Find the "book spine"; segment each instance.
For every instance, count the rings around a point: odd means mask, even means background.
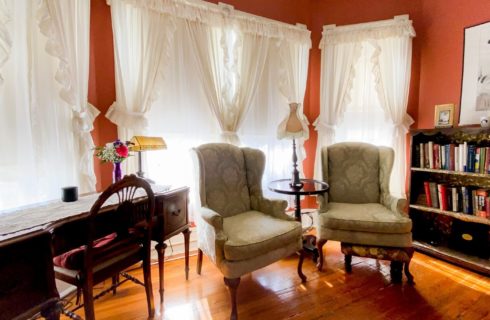
[[[441,169],[446,169],[446,155],[445,150],[446,146],[445,145],[441,145],[440,148],[441,167]]]
[[[443,184],[438,184],[437,187],[438,191],[439,207],[442,210],[448,210],[447,193],[447,189],[445,185]]]
[[[485,202],[488,195],[488,194],[487,190],[483,189],[478,189],[474,192],[476,192],[476,214],[474,215],[481,217],[486,217],[486,211]]]
[[[477,201],[476,190],[471,190],[471,199],[472,207],[471,214],[476,215],[477,215]]]
[[[424,189],[426,197],[426,203],[428,207],[432,207],[432,203],[430,189],[429,183],[428,181],[424,181]]]
[[[437,188],[437,184],[434,182],[429,182],[430,192],[431,199],[433,208],[439,208],[438,193]]]
[[[475,145],[468,145],[467,150],[467,168],[466,172],[474,172],[474,164],[475,154],[476,150]]]
[[[485,199],[485,218],[490,219],[490,196],[487,196]]]
[[[430,169],[434,169],[434,152],[433,154],[434,149],[434,145],[433,141],[429,141],[428,144],[428,149],[429,167]]]
[[[486,153],[486,149],[485,147],[481,147],[480,149],[479,166],[479,173],[482,174],[486,172],[485,169]]]
[[[454,212],[458,212],[459,210],[460,205],[459,204],[459,197],[458,188],[456,187],[451,187],[451,193],[452,207],[452,211]]]
[[[467,147],[468,147],[466,140],[463,144],[463,172],[467,172],[467,157],[468,151]]]
[[[486,152],[485,167],[485,173],[490,173],[490,147],[485,147]]]
[[[419,145],[419,152],[420,156],[419,163],[420,164],[419,166],[420,168],[424,168],[425,161],[424,150],[424,145],[425,144],[421,143]]]
[[[440,149],[440,145],[438,144],[434,144],[434,168],[437,169],[441,169]]]
[[[479,168],[480,162],[480,148],[476,148],[475,146],[475,154],[474,159],[473,172],[478,173],[479,173],[480,167]]]
[[[461,189],[462,201],[462,205],[463,213],[467,214],[471,214],[471,205],[470,192],[468,188],[469,187],[462,186]]]
[[[449,170],[455,171],[455,146],[454,144],[450,144],[449,147]]]
[[[429,158],[428,143],[424,143],[424,168],[430,168]]]

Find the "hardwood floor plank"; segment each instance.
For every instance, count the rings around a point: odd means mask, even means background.
[[[304,272],[309,281],[302,285],[296,271],[297,257],[291,257],[242,277],[237,296],[239,319],[265,320],[294,319],[370,319],[397,319],[490,319],[490,279],[419,253],[415,253],[411,267],[416,283],[415,287],[407,284],[405,278],[402,284],[391,284],[389,262],[353,257],[351,275],[343,271],[343,257],[337,242],[327,242],[325,253],[324,272],[318,272],[310,258],[304,261]],[[229,294],[224,284],[222,275],[205,256],[201,277],[195,273],[196,257],[191,257],[191,270],[188,281],[185,280],[183,259],[165,262],[165,297],[163,309],[157,304],[157,314],[155,319],[175,320],[196,319],[228,319],[230,312]],[[144,288],[129,282],[119,287],[116,295],[109,294],[95,302],[96,318],[103,320],[147,319],[147,315]],[[152,267],[152,278],[155,302],[159,300],[157,265]],[[129,272],[136,277],[142,278],[141,268]],[[83,315],[83,311],[79,309],[78,314]]]

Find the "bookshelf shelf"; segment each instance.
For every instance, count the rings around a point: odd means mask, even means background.
[[[412,130],[410,151],[409,214],[413,223],[412,233],[416,249],[461,266],[490,276],[490,174],[482,172],[490,170],[490,130],[479,128],[459,128],[424,130]],[[453,168],[462,168],[463,165],[477,172],[480,168],[480,173],[458,171]]]
[[[461,176],[472,177],[486,178],[490,178],[490,174],[485,174],[469,172],[455,171],[439,169],[430,169],[426,168],[412,167],[411,170],[414,171],[432,173],[437,173],[444,174]]]
[[[464,267],[483,274],[490,274],[490,261],[486,259],[479,258],[472,255],[465,254],[455,250],[453,250],[444,246],[434,246],[422,241],[415,240],[413,243],[415,249],[422,252]]]
[[[449,211],[425,206],[416,204],[410,204],[410,208],[416,209],[421,211],[434,213],[441,214],[453,217],[464,221],[478,223],[485,224],[490,226],[490,219],[475,216],[459,212]]]

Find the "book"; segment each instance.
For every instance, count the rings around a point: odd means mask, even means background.
[[[486,149],[485,147],[481,147],[480,149],[479,162],[479,173],[482,174],[486,172],[485,168],[486,154]]]
[[[468,186],[462,186],[461,188],[462,208],[463,213],[468,214],[472,214],[471,201],[471,193]]]
[[[488,196],[488,191],[484,189],[476,189],[475,192],[476,202],[476,206],[475,215],[481,217],[486,217],[486,199]]]
[[[430,195],[432,203],[432,207],[435,208],[439,208],[438,194],[437,185],[435,182],[429,182]]]
[[[466,172],[474,172],[474,167],[476,150],[476,146],[474,145],[468,145],[467,148],[467,162],[466,166],[467,166]]]
[[[420,164],[420,146],[419,144],[415,144],[414,147],[414,152],[412,156],[412,161],[413,165],[411,166],[416,167],[421,167]]]
[[[440,155],[441,169],[446,169],[446,151],[445,153],[446,146],[444,145],[440,145]]]
[[[450,170],[455,171],[455,146],[454,144],[450,144],[449,147],[449,163],[448,170]]]
[[[428,143],[424,143],[423,146],[424,144],[424,168],[430,168],[429,158]]]
[[[457,212],[460,211],[460,204],[458,188],[456,187],[452,187],[450,188],[451,192],[451,208],[453,212]]]
[[[471,196],[472,207],[471,214],[476,215],[477,215],[477,202],[476,189],[472,189],[470,194]]]
[[[485,199],[485,218],[490,219],[490,196],[487,196]]]
[[[428,149],[429,167],[430,169],[434,169],[434,145],[433,141],[429,141],[428,144],[427,149]]]
[[[439,209],[444,210],[448,210],[448,201],[447,188],[445,184],[439,184],[437,185],[438,195],[439,205]]]
[[[431,198],[429,182],[428,181],[424,181],[424,189],[426,197],[426,204],[428,207],[432,207],[432,202]]]
[[[434,159],[434,168],[437,169],[441,169],[440,154],[440,145],[438,144],[434,144],[434,153],[433,151]]]
[[[486,154],[485,165],[485,170],[484,168],[485,172],[483,173],[490,173],[490,147],[485,147]]]
[[[475,149],[475,155],[474,159],[473,172],[478,173],[479,173],[480,167],[480,152],[481,148],[477,147]]]
[[[466,172],[467,170],[467,158],[468,146],[466,140],[463,144],[463,149],[462,153],[463,159],[462,158],[463,170],[461,171]]]
[[[420,168],[424,168],[425,160],[424,149],[424,145],[425,144],[421,143],[419,145],[419,156],[420,154],[419,162],[419,166]]]

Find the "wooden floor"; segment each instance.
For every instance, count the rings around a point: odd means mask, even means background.
[[[238,290],[238,305],[239,319],[268,320],[291,319],[418,319],[490,319],[490,279],[419,253],[415,254],[410,267],[416,282],[415,286],[408,285],[405,278],[402,284],[395,285],[390,283],[388,262],[353,257],[353,274],[346,274],[343,270],[343,259],[338,242],[329,242],[324,248],[327,257],[324,272],[318,272],[310,259],[304,261],[304,272],[309,281],[302,285],[296,271],[297,258],[293,257],[281,261],[243,277]],[[191,258],[191,270],[189,281],[185,280],[183,258],[165,263],[165,299],[163,310],[159,305],[157,265],[152,270],[154,296],[157,307],[156,319],[228,319],[230,310],[228,292],[217,268],[205,258],[201,277],[195,273],[196,256]],[[116,295],[108,294],[95,303],[96,319],[147,319],[147,313],[144,288],[129,282],[120,286]],[[142,280],[142,273],[141,269],[130,272]],[[82,317],[84,311],[77,311]]]

